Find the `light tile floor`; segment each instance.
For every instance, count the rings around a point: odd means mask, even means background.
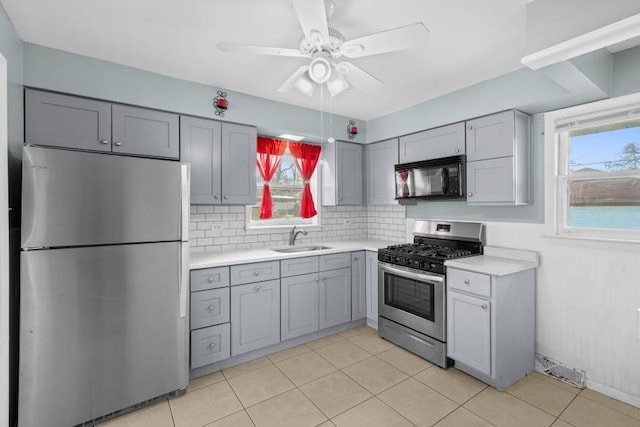
[[[613,427],[640,426],[640,409],[588,390],[580,390],[535,372],[502,393],[454,368],[444,370],[378,337],[375,330],[362,326],[193,380],[184,396],[168,400],[109,421],[101,425],[105,427],[307,427],[377,427],[410,426],[465,427],[499,426],[518,427],[538,426]]]

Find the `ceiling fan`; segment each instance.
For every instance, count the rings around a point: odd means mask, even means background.
[[[336,7],[332,0],[291,0],[304,35],[297,49],[251,45],[238,43],[220,42],[216,47],[225,52],[233,52],[302,58],[310,59],[309,63],[300,67],[278,88],[278,92],[287,92],[296,89],[308,96],[312,96],[317,85],[327,84],[327,89],[332,97],[347,89],[351,85],[363,91],[371,91],[383,86],[382,82],[361,68],[343,58],[352,59],[418,47],[423,43],[429,32],[425,25],[421,22],[364,36],[346,41],[341,33],[327,25]]]

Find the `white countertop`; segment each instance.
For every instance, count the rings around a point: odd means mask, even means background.
[[[449,260],[445,262],[445,266],[496,276],[503,276],[537,268],[539,265],[538,253],[533,251],[485,246],[483,255],[465,258]]]
[[[198,269],[239,264],[303,257],[364,250],[376,251],[393,243],[377,240],[361,240],[357,241],[340,241],[300,244],[297,246],[305,246],[318,245],[331,247],[330,249],[293,253],[282,253],[274,251],[269,248],[241,249],[227,251],[195,252],[190,254],[190,269]]]

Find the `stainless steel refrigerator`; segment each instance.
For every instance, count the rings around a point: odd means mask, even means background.
[[[189,166],[173,161],[26,146],[23,153],[20,319],[20,345],[18,423],[20,427],[67,427],[86,422],[185,388],[188,382],[188,319],[187,314],[188,258]]]

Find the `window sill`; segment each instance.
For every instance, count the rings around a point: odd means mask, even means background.
[[[294,225],[274,225],[270,226],[245,227],[245,231],[247,235],[258,234],[264,234],[281,233],[288,232],[292,229]],[[322,227],[321,225],[301,224],[295,226],[297,230],[314,231],[321,231]]]
[[[541,235],[542,238],[549,239],[554,239],[568,241],[582,241],[597,242],[613,244],[628,244],[635,245],[640,244],[640,238],[630,239],[623,239],[612,237],[592,236],[580,235],[558,234],[545,233]]]

